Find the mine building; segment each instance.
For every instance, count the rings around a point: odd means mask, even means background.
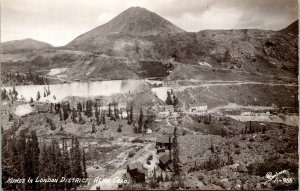
[[[165,150],[171,150],[172,144],[172,140],[170,136],[168,137],[158,137],[156,141],[157,152],[160,153],[158,152],[163,152]]]
[[[136,183],[145,182],[146,173],[147,174],[148,174],[146,169],[144,169],[141,162],[134,162],[136,163],[132,163],[128,165],[127,166],[127,172],[129,175],[131,180]]]
[[[163,155],[159,157],[159,164],[158,164],[160,168],[164,171],[173,171],[174,169],[174,167],[169,153],[167,153],[163,154]]]
[[[206,115],[207,113],[208,107],[206,103],[201,103],[199,104],[189,104],[189,112],[194,113],[198,115]]]

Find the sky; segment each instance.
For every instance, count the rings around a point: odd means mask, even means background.
[[[68,43],[79,35],[107,22],[128,8],[134,6],[139,6],[154,12],[168,20],[179,27],[189,32],[195,32],[206,29],[251,29],[278,30],[286,27],[298,18],[298,0],[1,0],[1,42],[30,38],[49,43],[55,46],[62,46]]]

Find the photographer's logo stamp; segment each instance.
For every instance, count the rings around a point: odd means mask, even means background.
[[[288,170],[282,170],[284,171],[276,172],[275,174],[271,174],[273,173],[271,172],[266,173],[266,174],[265,178],[267,179],[264,184],[265,185],[269,182],[277,184],[280,183],[287,184],[291,184],[293,181],[293,179],[289,177],[286,177],[290,175],[289,174]]]

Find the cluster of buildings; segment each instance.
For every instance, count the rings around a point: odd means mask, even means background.
[[[157,137],[156,142],[156,146],[158,157],[158,164],[156,165],[160,168],[156,169],[166,173],[171,173],[175,170],[174,169],[173,163],[171,157],[172,141],[172,137],[168,136],[160,136],[162,137]],[[135,162],[128,165],[127,166],[126,174],[124,174],[124,178],[133,182],[138,183],[145,182],[148,174],[148,170],[144,168],[142,163],[140,162]]]
[[[167,105],[159,107],[159,114],[158,112],[159,117],[164,118],[168,117],[172,115],[175,115],[179,113],[187,113],[197,115],[207,115],[208,111],[208,105],[205,103],[194,103],[192,104],[187,104],[183,107],[175,106],[171,105]]]

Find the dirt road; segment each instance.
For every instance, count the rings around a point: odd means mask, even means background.
[[[181,126],[178,127],[193,134],[194,135],[201,135],[203,134],[195,131],[193,131],[185,127]],[[166,118],[167,125],[172,127],[176,127],[170,123],[169,118]]]
[[[278,86],[297,87],[298,87],[298,84],[292,83],[267,83],[263,82],[247,81],[219,81],[221,80],[214,81],[210,81],[192,80],[182,80],[185,81],[198,82],[201,84],[195,85],[175,86],[170,86],[156,87],[151,89],[151,91],[157,95],[157,97],[163,101],[165,101],[167,97],[167,91],[171,91],[172,88],[174,92],[179,91],[184,91],[185,89],[192,88],[204,87],[223,86],[232,86],[251,85],[261,85]]]

